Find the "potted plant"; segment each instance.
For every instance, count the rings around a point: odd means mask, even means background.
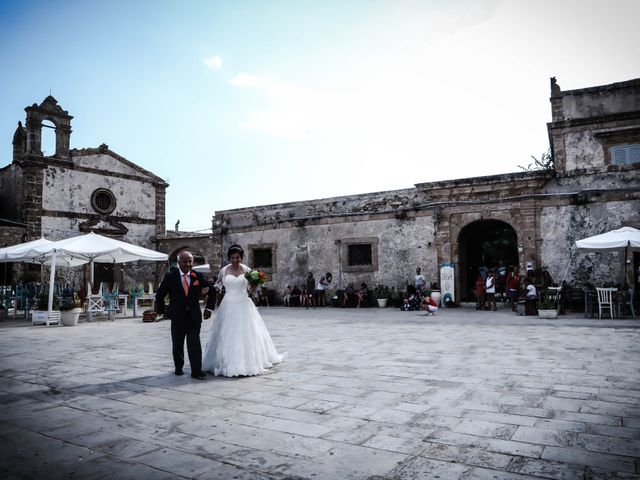
[[[387,302],[390,295],[389,287],[385,285],[380,284],[375,287],[375,293],[378,305],[380,308],[384,308],[387,306]]]
[[[79,317],[82,312],[82,310],[79,296],[74,292],[69,296],[65,296],[60,304],[61,318],[62,324],[65,326],[74,326],[78,324]]]
[[[32,311],[32,324],[42,324],[59,323],[60,319],[59,302],[58,298],[54,296],[52,306],[52,311],[50,317],[48,310],[48,293],[46,292],[37,295],[35,304],[36,309]]]
[[[558,306],[555,300],[551,298],[547,297],[543,297],[538,304],[538,317],[543,318],[552,319],[557,318],[558,314]]]

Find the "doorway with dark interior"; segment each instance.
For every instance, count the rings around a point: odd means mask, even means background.
[[[500,264],[506,267],[519,265],[516,231],[508,223],[498,220],[479,220],[466,225],[461,231],[459,237],[459,266],[457,274],[459,275],[460,297],[461,301],[474,301],[474,283],[481,271],[485,274],[488,269],[496,269]]]

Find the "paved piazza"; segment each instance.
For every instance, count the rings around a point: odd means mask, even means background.
[[[24,321],[0,323],[0,476],[4,479],[102,479],[343,479],[394,480],[417,479],[640,479],[640,320],[584,320],[579,314],[552,320],[516,316],[509,311],[477,312],[471,309],[447,309],[435,318],[392,309],[336,309],[261,308],[278,350],[288,351],[289,357],[265,376],[232,379],[209,376],[203,381],[174,376],[170,352],[170,322],[147,323],[131,318],[83,323],[73,327],[30,326]],[[204,321],[202,337],[205,341],[212,321]]]

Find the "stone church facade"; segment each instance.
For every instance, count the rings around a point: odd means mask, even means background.
[[[503,264],[519,265],[521,269],[548,270],[558,283],[563,279],[576,286],[589,282],[619,281],[624,259],[615,254],[577,254],[573,247],[575,240],[627,225],[640,228],[640,79],[564,92],[552,78],[551,97],[552,122],[548,123],[552,168],[489,176],[417,184],[407,189],[229,210],[216,212],[213,218],[212,250],[208,259],[214,268],[225,263],[227,247],[234,242],[242,245],[247,253],[245,260],[250,266],[263,268],[270,276],[270,287],[280,292],[289,284],[302,285],[309,270],[317,277],[327,272],[332,272],[334,289],[343,288],[349,283],[383,284],[403,289],[412,279],[416,267],[421,267],[429,282],[446,281],[455,301],[469,298],[478,269]],[[453,278],[440,279],[441,266],[453,267]],[[637,253],[631,263],[637,273],[639,260]]]
[[[13,158],[10,164],[0,169],[0,245],[9,245],[38,238],[42,235],[51,240],[63,239],[91,231],[148,248],[156,249],[156,237],[165,233],[165,192],[168,184],[159,177],[122,157],[103,144],[96,148],[70,149],[70,141],[72,116],[60,107],[55,98],[49,96],[40,104],[34,104],[24,109],[27,113],[25,126],[20,121],[13,138]],[[114,266],[97,264],[95,274],[95,281],[112,281],[114,276],[121,286],[153,278],[156,266],[124,264]],[[55,152],[52,156],[43,154],[42,140],[43,122],[50,122],[55,130]],[[88,270],[84,271],[80,268],[60,270],[78,287],[86,281]],[[29,267],[14,263],[12,275],[18,276],[18,270]]]

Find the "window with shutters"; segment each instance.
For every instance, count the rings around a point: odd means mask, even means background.
[[[623,165],[636,163],[640,163],[640,144],[636,144],[634,145],[630,145],[611,147],[611,163],[614,165]]]

